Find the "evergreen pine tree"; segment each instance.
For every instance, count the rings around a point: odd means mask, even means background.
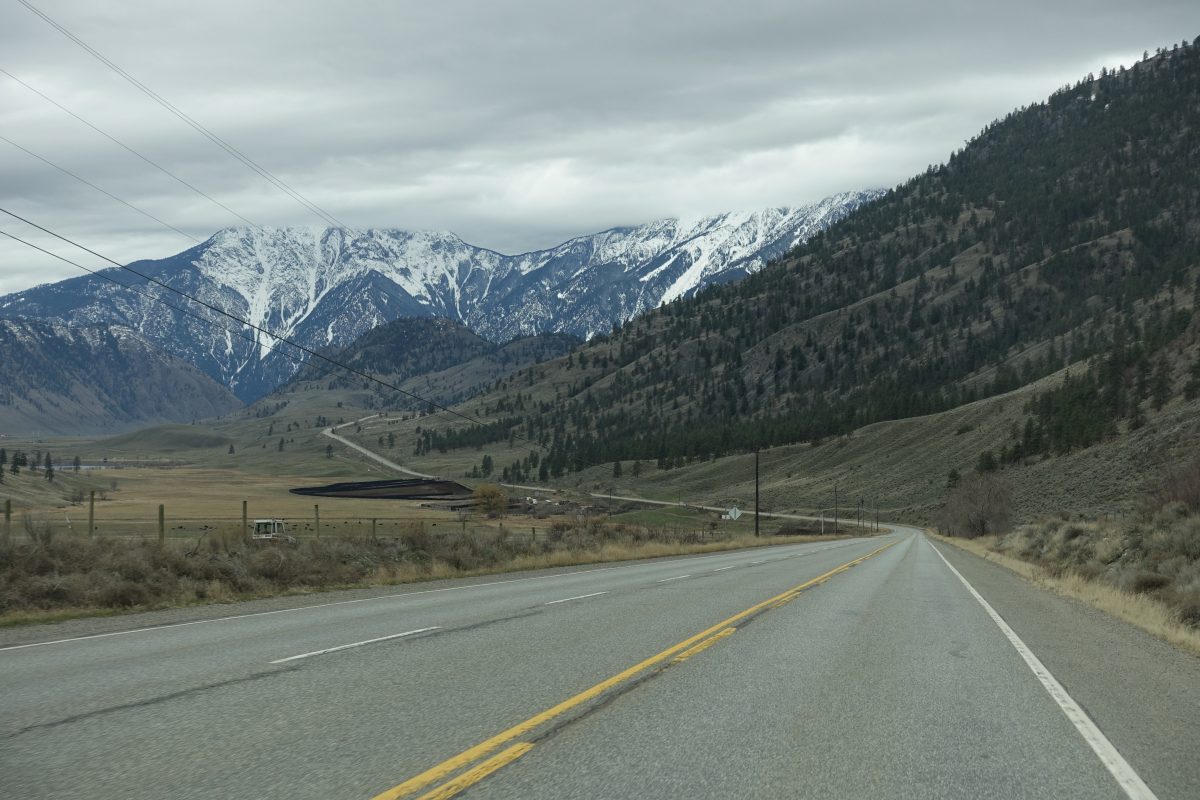
[[[618,478],[622,477],[622,463],[618,460],[613,462],[612,477],[614,478]]]
[[[1161,410],[1170,398],[1171,392],[1171,372],[1169,366],[1164,358],[1160,356],[1155,366],[1151,388],[1152,402],[1155,410]]]
[[[1197,352],[1195,359],[1189,373],[1189,378],[1184,388],[1184,394],[1186,399],[1190,400],[1200,396],[1200,352]],[[1197,285],[1200,286],[1200,280]],[[0,460],[0,464],[4,463]]]

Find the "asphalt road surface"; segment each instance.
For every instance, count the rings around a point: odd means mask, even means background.
[[[1200,797],[1200,660],[911,529],[883,536],[401,588],[263,604],[190,610],[4,632],[0,640],[0,795],[16,798],[306,798],[441,797],[502,798],[1014,798]]]

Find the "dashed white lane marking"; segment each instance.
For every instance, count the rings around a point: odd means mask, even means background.
[[[945,557],[936,546],[930,545],[941,559],[980,604],[1016,650],[1043,686],[1112,775],[1130,800],[1157,800],[1156,796],[1103,733],[1017,634]]]
[[[400,638],[438,629],[441,626],[433,626],[391,635],[333,647],[301,654],[271,661],[270,664],[279,664],[319,655],[326,654],[363,646],[369,644]]]
[[[246,613],[214,618],[146,627],[0,647],[0,652],[12,651],[141,633],[146,633],[250,618],[293,613],[323,608],[430,594],[470,590],[513,583],[547,580],[603,572],[651,567],[686,561],[690,563],[728,557],[727,552],[638,564],[627,564],[543,575],[478,583],[467,585],[396,593],[371,597],[328,602],[267,611]],[[826,547],[805,550],[792,555],[810,555],[830,550],[862,543],[861,540],[853,540]],[[801,544],[785,546],[791,548],[806,548],[810,546]]]
[[[728,566],[727,566],[715,569],[713,572],[718,572],[734,568],[738,565],[730,565]]]
[[[543,605],[550,605],[562,603],[574,600],[578,600],[603,595],[608,593],[606,590],[598,592],[565,598],[544,603]]]
[[[233,615],[209,619],[144,627],[126,630],[0,647],[0,652],[10,651],[157,631],[258,617],[292,613],[323,608],[424,595],[477,589],[507,584],[557,579],[603,572],[661,566],[665,564],[684,562],[690,563],[728,557],[727,553],[714,554],[637,564],[627,564],[528,577],[492,581],[466,585],[388,594],[371,597],[321,603],[274,610]],[[803,551],[807,553],[818,553],[831,548],[823,548]],[[801,548],[807,545],[794,545]]]
[[[656,581],[656,583],[660,583],[672,581],[686,578],[690,577],[690,574],[686,575],[681,575],[663,579]]]

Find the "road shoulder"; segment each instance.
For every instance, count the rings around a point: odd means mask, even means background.
[[[305,591],[262,598],[95,616],[85,616],[54,622],[0,627],[0,648],[19,646],[39,642],[101,635],[147,628],[178,625],[245,615],[253,615],[343,603],[354,603],[412,593],[425,593],[453,588],[532,580],[560,575],[606,570],[650,564],[705,558],[760,549],[765,552],[774,547],[793,546],[804,542],[783,542],[744,548],[611,561],[601,561],[532,570],[495,571],[473,576],[339,589]]]
[[[1195,757],[1195,744],[1200,741],[1200,659],[1177,649],[1138,628],[1074,599],[1058,595],[1007,569],[954,546],[930,540],[1019,635],[1160,797],[1188,797],[1200,783],[1200,762]]]

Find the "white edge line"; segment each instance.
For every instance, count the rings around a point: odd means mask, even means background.
[[[933,544],[929,543],[940,558],[982,606],[1029,667],[1034,674],[1131,800],[1157,800],[1156,796],[1110,741],[1015,632]]]
[[[342,645],[311,652],[288,657],[271,661],[270,664],[279,664],[296,660],[358,647],[373,643],[405,637],[421,633],[440,629],[440,626],[433,626],[371,639],[359,642]]]
[[[609,592],[607,590],[593,593],[576,596],[547,602],[542,605],[550,605],[562,603],[570,601],[594,597],[606,594]]]
[[[656,583],[660,583],[672,581],[686,578],[690,577],[690,573],[686,575],[681,575],[663,579],[656,581]]]
[[[613,566],[521,578],[502,580],[451,587],[396,593],[365,598],[329,602],[268,611],[247,613],[215,618],[147,627],[1,647],[0,652],[17,650],[132,634],[159,631],[182,627],[309,610],[320,608],[392,599],[401,597],[481,588],[512,583],[559,578],[622,569],[631,569],[683,562],[694,562],[727,556],[738,551],[720,553],[639,564],[621,564]],[[792,545],[782,545],[787,548],[803,548],[812,546],[802,543]],[[862,543],[855,541],[839,543],[839,547]],[[814,553],[824,551],[819,549],[810,551]]]

